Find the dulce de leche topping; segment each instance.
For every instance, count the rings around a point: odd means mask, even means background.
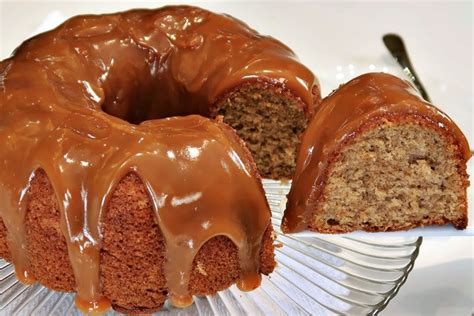
[[[49,177],[59,202],[62,226],[77,285],[78,301],[88,309],[106,305],[100,296],[99,267],[101,236],[100,223],[115,185],[128,172],[136,172],[148,188],[156,211],[156,218],[167,244],[167,261],[165,269],[170,295],[176,298],[188,298],[188,280],[194,256],[206,241],[217,235],[228,236],[237,246],[241,263],[241,287],[246,289],[258,286],[259,256],[263,233],[270,222],[270,212],[259,181],[247,158],[248,154],[228,129],[199,116],[153,120],[164,117],[193,114],[210,115],[213,104],[222,94],[248,80],[265,80],[288,88],[304,101],[307,113],[313,111],[312,89],[317,87],[316,79],[310,71],[299,63],[291,50],[273,38],[262,36],[238,20],[196,8],[183,6],[149,10],[134,10],[123,13],[97,16],[91,15],[74,17],[52,31],[37,36],[23,43],[10,58],[0,63],[0,212],[7,229],[13,260],[19,271],[27,271],[28,261],[25,244],[24,222],[28,187],[35,170],[43,169]]]
[[[432,122],[449,135],[452,135],[457,142],[463,158],[467,161],[471,155],[467,141],[460,129],[447,115],[431,104],[422,99],[411,84],[392,75],[381,73],[370,73],[358,77],[340,87],[322,101],[304,134],[297,158],[297,164],[282,223],[282,230],[287,233],[297,232],[307,229],[310,216],[314,210],[322,193],[326,179],[328,163],[344,142],[355,135],[362,125],[372,120],[393,115],[402,116],[412,116]]]

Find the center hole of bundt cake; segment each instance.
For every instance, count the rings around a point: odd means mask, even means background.
[[[250,82],[241,85],[220,97],[215,105],[209,105],[207,98],[197,94],[192,96],[184,91],[173,94],[160,94],[164,89],[153,89],[139,88],[125,92],[121,91],[116,95],[108,97],[102,108],[104,112],[127,121],[133,124],[139,124],[144,121],[169,117],[195,114],[213,118],[219,115],[223,117],[223,121],[232,127],[245,142],[251,152],[260,173],[263,177],[277,179],[290,179],[294,171],[297,149],[299,145],[299,136],[306,128],[307,120],[303,109],[304,105],[300,99],[289,93],[268,84]]]
[[[119,118],[133,124],[137,125],[145,121],[150,120],[159,119],[176,116],[183,116],[195,114],[209,117],[209,111],[202,110],[208,108],[200,102],[198,97],[191,101],[186,98],[177,96],[175,101],[165,96],[161,96],[158,92],[153,90],[143,91],[136,92],[132,91],[127,94],[120,92],[112,97],[106,98],[106,102],[102,105],[102,110],[109,115]]]

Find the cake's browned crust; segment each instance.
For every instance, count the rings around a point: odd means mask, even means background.
[[[130,173],[119,182],[111,198],[107,212],[104,216],[102,229],[103,233],[100,270],[103,295],[110,299],[115,310],[126,313],[151,313],[159,310],[167,298],[166,282],[163,272],[163,263],[165,259],[165,244],[155,218],[154,212],[146,188],[136,174]],[[60,228],[59,210],[54,192],[45,173],[40,169],[32,179],[29,195],[29,201],[26,221],[27,239],[31,272],[40,283],[50,288],[60,291],[74,291],[74,277],[68,257],[65,240]],[[236,247],[227,237],[219,236],[210,240],[201,248],[194,261],[189,290],[192,295],[208,295],[227,288],[237,280],[239,275],[239,264]],[[269,224],[262,243],[260,273],[271,274],[275,265],[273,250],[272,228]],[[3,228],[0,243],[4,248],[1,256],[8,257],[5,234]]]
[[[406,230],[422,226],[451,224],[458,229],[465,229],[468,223],[467,208],[467,188],[469,184],[469,179],[466,170],[466,163],[456,137],[428,118],[417,115],[389,115],[378,117],[365,123],[341,144],[339,148],[331,157],[328,163],[323,183],[324,188],[323,193],[318,200],[314,200],[309,203],[315,206],[313,212],[308,215],[309,230],[325,233],[345,233],[360,229],[369,232]],[[335,174],[335,170],[339,164],[350,158],[347,154],[343,154],[344,150],[357,142],[361,143],[360,137],[384,125],[389,128],[399,125],[406,126],[407,131],[412,126],[419,126],[438,135],[443,142],[445,153],[454,163],[456,171],[454,175],[457,179],[453,182],[453,186],[442,190],[451,191],[457,197],[456,201],[452,201],[452,207],[445,203],[446,209],[455,209],[454,214],[439,216],[433,216],[433,211],[440,211],[420,208],[419,212],[412,211],[410,215],[410,220],[402,221],[394,221],[388,218],[380,221],[367,217],[364,211],[358,215],[361,222],[356,221],[348,222],[342,226],[339,219],[350,216],[354,216],[354,210],[363,207],[360,202],[356,203],[347,202],[346,204],[354,209],[335,209],[329,205],[329,201],[334,199],[334,195],[338,193],[333,190],[335,186],[329,187],[328,183]],[[346,170],[344,183],[337,183],[337,187],[347,186],[350,181],[354,180],[350,170]],[[337,214],[338,218],[322,219],[327,213],[329,208],[333,214]],[[378,210],[382,215],[390,201],[386,201]],[[418,157],[414,157],[414,163],[430,159],[422,156]],[[401,183],[405,182],[408,187],[409,174],[404,178],[400,178]],[[441,173],[445,170],[436,170],[436,166],[431,166],[431,171]],[[400,209],[400,214],[410,212],[408,209]],[[386,183],[389,188],[395,183]],[[356,196],[359,192],[353,192],[352,196]],[[345,197],[346,202],[352,198]],[[426,196],[429,196],[430,192],[426,192]],[[393,195],[393,199],[400,198]],[[369,197],[362,200],[369,201]],[[373,162],[367,160],[367,164]],[[359,155],[365,154],[361,151]]]
[[[7,231],[5,226],[1,217],[0,218],[0,258],[2,258],[7,261],[11,261],[11,258],[7,242]]]
[[[35,277],[38,282],[47,287],[57,291],[64,291],[69,292],[74,291],[75,281],[73,271],[69,259],[66,241],[62,232],[60,225],[60,215],[58,203],[52,187],[44,171],[39,168],[36,172],[30,184],[28,207],[25,220],[26,239],[29,262],[29,272]]]
[[[103,295],[110,299],[114,309],[121,311],[134,312],[153,312],[160,309],[167,297],[166,283],[163,270],[165,243],[155,218],[153,210],[146,189],[136,174],[129,174],[121,180],[111,198],[107,212],[103,219],[103,236],[100,267],[101,281]]]

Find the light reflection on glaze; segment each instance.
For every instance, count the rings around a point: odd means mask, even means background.
[[[371,120],[386,116],[403,115],[414,115],[421,119],[436,123],[443,132],[453,136],[459,147],[463,158],[466,162],[471,156],[467,140],[457,125],[444,113],[421,98],[411,84],[392,75],[381,73],[369,73],[356,78],[336,90],[324,100],[318,108],[303,137],[297,158],[297,164],[282,223],[282,230],[287,233],[302,231],[308,228],[311,215],[315,209],[324,186],[328,163],[344,141],[353,137],[361,126]]]
[[[172,206],[175,207],[183,205],[190,204],[197,201],[201,198],[202,194],[202,192],[194,192],[196,193],[187,194],[186,196],[182,197],[176,197],[176,196],[172,198],[171,203]]]
[[[241,147],[232,131],[198,116],[157,120],[150,119],[189,114],[211,115],[214,102],[228,90],[250,80],[263,80],[290,89],[304,101],[307,114],[313,111],[313,90],[319,88],[312,72],[299,63],[291,50],[273,38],[261,36],[241,22],[229,17],[190,7],[167,7],[159,10],[135,10],[120,14],[74,17],[54,30],[29,39],[17,49],[11,58],[0,63],[0,142],[3,146],[0,155],[0,213],[6,225],[13,259],[18,271],[27,272],[28,264],[23,221],[26,209],[26,194],[32,175],[41,167],[48,175],[59,202],[61,222],[77,284],[78,301],[94,306],[100,301],[99,264],[101,233],[99,223],[116,183],[129,172],[136,172],[146,185],[154,205],[158,222],[167,244],[167,262],[165,272],[170,293],[177,301],[188,302],[187,284],[194,256],[203,244],[212,237],[224,234],[238,246],[241,269],[241,287],[258,284],[259,253],[263,234],[270,222],[270,213],[260,183],[248,161],[249,154]],[[199,198],[173,205],[173,199],[182,199],[192,193],[200,193]],[[121,119],[137,122],[148,120],[138,125],[129,124]]]

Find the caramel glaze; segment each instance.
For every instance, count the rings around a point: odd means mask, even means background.
[[[100,221],[115,185],[128,172],[136,172],[147,186],[156,211],[156,219],[168,245],[165,272],[170,294],[178,301],[187,301],[189,276],[194,256],[206,241],[217,235],[226,235],[238,246],[240,259],[242,287],[255,287],[259,279],[259,252],[263,234],[270,221],[270,212],[258,177],[249,159],[250,155],[231,131],[200,116],[152,120],[160,118],[193,114],[211,116],[212,106],[220,95],[246,81],[263,80],[288,88],[307,105],[305,110],[308,114],[313,110],[312,89],[318,85],[313,74],[298,62],[293,52],[277,40],[260,35],[241,22],[229,16],[215,14],[198,8],[182,6],[150,10],[134,10],[117,14],[74,17],[52,31],[37,36],[23,43],[10,58],[0,63],[0,213],[8,231],[9,244],[17,270],[27,277],[28,263],[25,242],[24,222],[29,182],[38,168],[45,169],[60,203],[61,223],[77,285],[78,301],[89,306],[103,305],[99,285],[99,259],[101,240]]]
[[[467,161],[471,155],[467,141],[460,129],[447,115],[431,104],[422,99],[411,84],[392,75],[381,73],[369,73],[358,77],[340,87],[323,100],[304,134],[298,155],[296,169],[282,223],[282,230],[286,233],[298,232],[307,229],[311,219],[311,215],[320,199],[325,183],[327,169],[331,160],[344,143],[355,136],[359,128],[369,122],[392,116],[412,117],[429,122],[452,137],[459,147],[461,159]]]

